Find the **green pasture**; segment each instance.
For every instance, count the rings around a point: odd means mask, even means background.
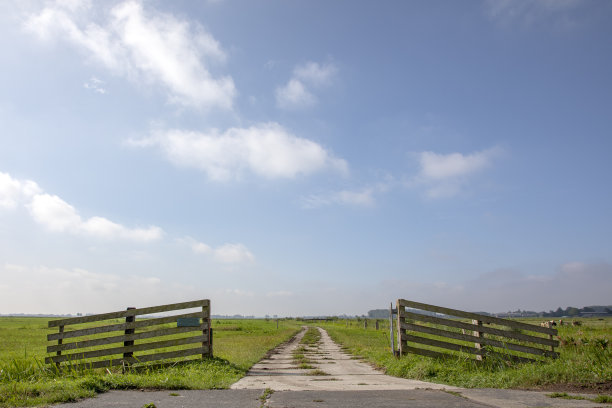
[[[149,366],[123,374],[120,368],[91,370],[64,369],[60,374],[51,366],[43,364],[48,343],[45,336],[58,331],[47,328],[48,318],[2,317],[0,321],[0,407],[13,406],[31,406],[70,401],[91,396],[110,389],[139,389],[144,388],[167,389],[203,389],[226,388],[244,375],[248,369],[271,349],[290,338],[300,330],[300,324],[291,320],[280,320],[278,330],[276,321],[254,320],[212,320],[214,335],[214,358],[197,360],[187,364],[178,364],[163,368]],[[80,324],[79,328],[88,326]]]
[[[366,330],[363,322],[349,321],[342,320],[317,324],[327,330],[333,339],[344,346],[347,351],[362,358],[384,370],[389,375],[465,387],[524,388],[535,388],[556,385],[567,385],[568,387],[594,389],[609,388],[612,381],[612,348],[609,342],[612,335],[612,319],[585,318],[580,320],[581,326],[566,325],[557,327],[560,346],[555,350],[561,353],[558,359],[546,359],[541,363],[513,363],[498,359],[486,359],[484,363],[479,363],[458,354],[454,357],[442,360],[410,354],[397,358],[393,357],[391,353],[388,321],[379,321],[379,330],[375,330],[375,321],[370,319]],[[543,319],[519,319],[527,323],[539,324]]]

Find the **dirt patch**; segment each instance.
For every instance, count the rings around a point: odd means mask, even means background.
[[[551,384],[533,388],[522,388],[525,390],[532,390],[543,391],[558,392],[579,393],[612,395],[612,381],[605,382],[588,384],[577,384],[573,383],[561,384]]]

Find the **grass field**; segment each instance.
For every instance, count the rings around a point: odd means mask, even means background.
[[[390,375],[466,387],[525,388],[545,388],[559,390],[586,390],[608,394],[612,385],[612,347],[608,344],[612,334],[612,318],[602,319],[590,318],[581,320],[583,326],[560,326],[558,335],[561,345],[557,350],[560,354],[560,358],[537,364],[507,364],[501,361],[493,361],[483,364],[479,364],[465,358],[459,357],[444,361],[410,354],[398,359],[391,355],[388,325],[386,321],[381,330],[375,331],[373,321],[364,329],[363,323],[340,321],[319,324],[326,329],[334,340],[345,346],[348,351],[383,369]],[[542,319],[523,319],[527,323],[538,324]]]
[[[123,374],[120,369],[85,371],[68,370],[60,374],[44,364],[47,343],[46,335],[52,332],[47,327],[47,318],[30,318],[6,317],[0,319],[0,407],[15,406],[31,406],[70,401],[91,396],[110,389],[137,389],[144,388],[167,389],[199,389],[226,388],[245,374],[248,369],[271,349],[293,336],[301,328],[297,322],[280,320],[278,330],[275,321],[253,320],[213,320],[214,338],[214,359],[199,360],[188,364],[179,364],[161,369],[147,368]]]

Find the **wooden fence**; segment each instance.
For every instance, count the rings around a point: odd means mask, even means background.
[[[122,311],[49,321],[48,328],[58,327],[58,332],[47,335],[47,340],[55,344],[47,346],[47,352],[56,354],[46,358],[45,362],[61,368],[62,364],[80,368],[98,368],[116,366],[127,366],[140,363],[198,355],[203,357],[212,356],[212,330],[210,326],[210,300],[198,300],[187,302],[142,308],[132,308]],[[142,317],[148,315],[193,308],[202,308],[198,311],[169,316],[155,317]],[[178,347],[197,344],[196,348]],[[66,331],[67,326],[74,326],[74,330]],[[163,340],[154,341],[157,337]],[[64,342],[73,339],[77,341]],[[170,348],[172,350],[158,351]]]
[[[477,360],[488,358],[497,358],[522,362],[538,361],[531,358],[535,356],[541,358],[546,357],[557,358],[559,354],[553,350],[560,343],[552,338],[558,330],[505,319],[400,299],[397,302],[397,334],[400,354],[411,353],[432,357],[447,357],[458,354]],[[425,315],[417,311],[433,312],[438,315]],[[537,335],[547,335],[542,337]]]

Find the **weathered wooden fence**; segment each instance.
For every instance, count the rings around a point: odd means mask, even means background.
[[[397,302],[397,319],[399,354],[412,353],[432,357],[448,357],[458,352],[462,355],[478,360],[491,357],[522,362],[536,361],[532,356],[557,358],[559,354],[553,350],[560,343],[552,337],[558,333],[555,329],[479,314],[400,299]],[[418,314],[418,311],[432,312],[437,315]],[[547,337],[538,337],[543,334]]]
[[[49,334],[46,340],[56,343],[47,347],[47,352],[56,354],[45,359],[46,364],[55,364],[59,369],[62,364],[82,368],[96,368],[116,366],[127,366],[140,363],[197,355],[212,356],[212,330],[210,326],[210,300],[198,300],[188,302],[141,308],[132,308],[122,311],[49,321],[48,328],[58,327],[58,333]],[[169,316],[155,317],[142,317],[148,315],[193,308],[202,308],[198,311]],[[196,344],[196,348],[177,347]],[[66,331],[67,326],[73,326],[74,330]],[[169,347],[170,351],[159,351]],[[87,324],[96,321],[96,325]],[[64,342],[73,339],[77,341]]]

